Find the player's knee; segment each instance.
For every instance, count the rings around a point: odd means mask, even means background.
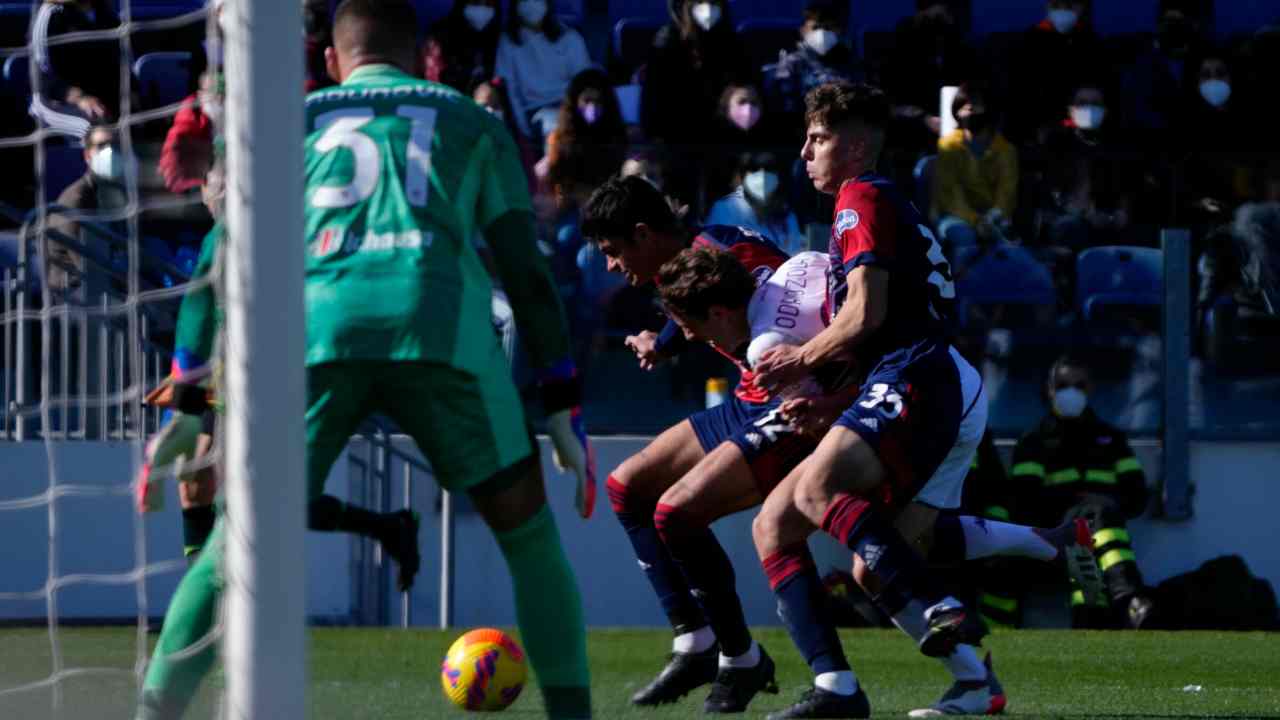
[[[825,511],[830,499],[826,486],[820,473],[812,472],[806,472],[799,479],[794,486],[792,499],[796,508],[807,517],[820,517]]]
[[[537,455],[531,456],[497,473],[492,477],[469,490],[468,494],[488,526],[494,531],[503,532],[519,528],[538,513],[546,504],[545,490]]]
[[[766,557],[772,554],[782,547],[781,536],[781,525],[780,517],[766,508],[762,509],[752,521],[752,533],[753,541],[761,557]]]

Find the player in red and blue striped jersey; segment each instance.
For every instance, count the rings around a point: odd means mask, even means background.
[[[734,586],[734,572],[727,556],[706,523],[681,523],[682,515],[658,507],[662,496],[714,451],[747,431],[779,407],[753,383],[753,375],[733,348],[716,348],[740,366],[741,380],[732,399],[714,408],[698,412],[660,434],[648,446],[615,469],[606,482],[611,503],[676,634],[671,660],[655,679],[631,698],[638,706],[673,702],[701,685],[715,682],[705,708],[712,712],[740,712],[755,692],[772,682],[771,662],[750,636]],[[654,283],[660,268],[688,247],[710,247],[730,252],[760,282],[786,261],[788,256],[769,240],[747,229],[712,225],[695,231],[685,230],[667,198],[644,178],[612,178],[595,191],[582,210],[582,234],[605,254],[609,271],[623,274],[632,286]],[[717,470],[717,482],[752,492],[763,481],[771,488],[795,462],[779,460],[797,455],[795,433],[774,433],[749,452],[729,452],[724,468]],[[642,368],[649,369],[680,351],[688,341],[673,321],[660,333],[646,332],[627,338],[627,345],[636,353]],[[698,598],[691,591],[698,583]]]

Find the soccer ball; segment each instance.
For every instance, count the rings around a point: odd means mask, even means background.
[[[512,704],[522,691],[527,675],[527,666],[523,650],[512,637],[497,629],[483,628],[465,633],[451,645],[441,665],[441,682],[445,695],[457,707],[470,711],[490,712],[503,710]]]

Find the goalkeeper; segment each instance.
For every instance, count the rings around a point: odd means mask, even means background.
[[[543,403],[557,456],[575,469],[579,513],[589,517],[594,500],[594,466],[581,421],[579,380],[571,361],[562,310],[544,260],[537,254],[530,200],[514,143],[503,125],[454,90],[409,76],[416,59],[416,15],[406,0],[344,0],[334,19],[334,47],[325,51],[328,70],[342,85],[311,94],[307,99],[306,212],[308,370],[307,471],[310,494],[309,525],[316,529],[338,529],[348,522],[351,508],[319,494],[330,467],[363,418],[383,412],[415,439],[446,489],[467,492],[496,537],[512,574],[519,625],[551,718],[590,718],[589,682],[580,596],[546,500],[538,458],[507,363],[490,324],[490,281],[469,241],[476,227],[485,233],[535,367],[540,368]],[[183,669],[160,669],[203,635],[187,631],[188,644],[166,644],[171,613],[145,684],[140,718],[180,716],[213,658],[197,651]],[[198,582],[204,599],[196,624],[211,625],[221,531],[216,529],[203,555],[178,592]]]

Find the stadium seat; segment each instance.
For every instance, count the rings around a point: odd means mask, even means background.
[[[612,55],[625,69],[627,77],[631,77],[646,61],[655,35],[663,25],[663,21],[644,18],[622,18],[614,26],[612,37]]]
[[[638,84],[617,85],[614,89],[624,121],[629,125],[639,125],[641,120],[641,103],[642,87]]]
[[[1077,299],[1082,316],[1087,322],[1092,321],[1104,306],[1159,307],[1163,302],[1163,257],[1161,251],[1153,248],[1120,246],[1108,246],[1088,249],[1080,253],[1077,259]]]
[[[913,169],[913,177],[915,184],[914,200],[919,211],[928,217],[930,211],[932,186],[937,155],[925,155],[919,159]]]
[[[45,165],[44,184],[47,203],[54,203],[63,190],[84,174],[86,167],[83,156],[83,148],[77,144],[64,144],[50,141],[45,144]]]
[[[999,246],[968,264],[967,272],[956,282],[957,316],[962,324],[967,323],[970,309],[976,306],[1023,306],[1032,312],[1023,314],[1034,317],[1038,308],[1052,308],[1057,304],[1057,294],[1049,270],[1027,250],[1018,246]]]
[[[754,69],[778,61],[780,51],[793,49],[799,40],[798,29],[800,23],[796,18],[752,18],[744,20],[737,25],[737,32],[746,50],[751,65]]]
[[[25,55],[12,55],[5,60],[2,71],[6,92],[15,96],[30,96],[29,58]]]
[[[133,73],[138,82],[138,89],[144,109],[161,107],[179,102],[190,93],[191,81],[190,75],[191,53],[185,52],[156,52],[144,55],[136,60],[133,67]]]
[[[130,10],[132,20],[137,21],[154,20],[174,17],[199,11],[204,7],[205,3],[200,0],[129,0]],[[117,0],[116,5],[117,14],[121,12],[124,0]]]
[[[5,2],[0,4],[0,47],[17,47],[25,44],[27,30],[29,26],[32,3],[28,2]]]

